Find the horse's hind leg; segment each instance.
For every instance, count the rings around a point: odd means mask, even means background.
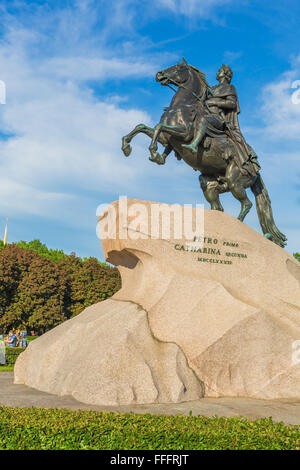
[[[206,199],[210,204],[212,210],[224,211],[224,209],[220,201],[219,196],[220,192],[224,192],[226,191],[222,191],[221,186],[216,179],[214,179],[200,175],[199,178],[200,185],[204,195]]]
[[[159,142],[162,133],[177,137],[178,138],[182,138],[186,136],[187,130],[185,126],[180,124],[176,125],[169,125],[162,123],[160,123],[155,126],[153,136],[149,148],[151,156],[149,159],[155,162],[160,163],[162,162],[162,157],[157,151],[158,147],[157,142]]]
[[[228,167],[226,173],[226,180],[228,185],[228,189],[236,199],[240,201],[241,205],[241,209],[238,216],[238,220],[243,221],[250,210],[252,206],[252,202],[249,199],[243,184],[242,183],[242,178],[246,178],[241,175],[241,174],[236,164],[232,162]]]
[[[130,144],[131,140],[139,133],[143,133],[147,135],[152,139],[154,133],[154,129],[147,126],[143,124],[138,124],[131,132],[122,138],[122,151],[127,158],[130,154],[132,150],[132,148]]]

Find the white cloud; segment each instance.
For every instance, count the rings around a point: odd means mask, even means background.
[[[242,51],[225,51],[224,55],[223,56],[226,63],[228,61],[230,64],[236,61],[242,57],[243,53]]]
[[[113,57],[109,60],[99,54],[95,57],[95,50],[87,48],[85,56],[78,55],[62,57],[63,45],[50,57],[40,54],[35,47],[42,32],[28,31],[20,27],[16,29],[12,25],[0,45],[0,61],[1,79],[5,81],[7,88],[7,104],[1,107],[0,130],[15,135],[0,142],[0,210],[3,214],[9,209],[15,213],[20,212],[52,216],[59,218],[64,217],[63,203],[75,197],[70,191],[81,191],[108,191],[114,186],[125,192],[126,186],[142,179],[141,160],[137,160],[130,166],[121,151],[121,137],[132,129],[139,122],[150,124],[151,119],[147,113],[133,108],[128,110],[120,108],[121,99],[97,100],[89,87],[83,81],[88,80],[108,80],[112,78],[136,77],[154,75],[155,65],[147,61],[135,60],[131,57]],[[137,144],[134,152],[148,153]],[[88,7],[88,2],[81,2],[81,8]],[[46,211],[47,200],[49,205]]]
[[[232,4],[234,0],[157,0],[158,5],[168,9],[175,13],[187,16],[188,17],[209,18],[213,14],[214,16],[221,12],[220,8],[226,5]]]
[[[39,68],[39,72],[44,75],[45,74],[53,75],[57,78],[77,80],[108,80],[111,78],[118,78],[141,77],[154,76],[158,66],[157,64],[131,60],[123,60],[116,58],[107,59],[99,57],[78,57],[60,57],[52,58],[44,62]]]
[[[300,123],[300,101],[299,97],[300,75],[300,55],[297,60],[293,62],[293,68],[283,74],[275,80],[264,87],[261,95],[263,103],[259,112],[264,124],[263,133],[268,137],[273,139],[282,141],[286,140],[290,141],[291,139],[299,141],[300,137],[299,129]]]
[[[46,191],[40,190],[12,179],[2,177],[0,181],[0,189],[1,211],[12,216],[23,214],[28,215],[44,216],[52,218],[55,218],[55,211],[59,205],[72,203],[75,203],[75,197],[67,194],[51,191]]]
[[[299,145],[300,135],[299,131],[300,125],[300,102],[297,104],[293,98],[295,91],[300,97],[300,87],[292,88],[293,83],[300,77],[300,61],[299,57],[292,65],[291,69],[285,72],[276,79],[263,87],[260,93],[261,106],[257,110],[256,114],[259,118],[258,126],[248,127],[244,129],[249,139],[263,154],[261,161],[265,170],[268,171],[270,179],[274,182],[282,181],[288,179],[292,184],[296,185],[296,180],[300,172],[300,150]]]
[[[287,249],[292,252],[299,250],[300,229],[298,219],[300,200],[299,184],[300,174],[300,150],[299,146],[300,134],[300,105],[293,102],[293,94],[299,88],[292,88],[293,82],[300,78],[300,57],[292,62],[291,69],[281,74],[278,78],[264,86],[259,96],[261,104],[256,113],[259,121],[257,126],[244,129],[248,140],[258,153],[264,179],[272,201],[274,215],[279,227],[288,237]]]

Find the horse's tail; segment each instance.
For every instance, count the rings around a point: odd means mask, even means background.
[[[266,187],[259,173],[254,183],[251,187],[251,189],[255,196],[256,200],[256,207],[259,220],[264,235],[278,245],[282,247],[286,246],[287,239],[285,235],[281,233],[275,224],[272,211],[271,203]]]

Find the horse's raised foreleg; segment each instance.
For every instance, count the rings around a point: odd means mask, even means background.
[[[165,163],[162,162],[163,158],[157,151],[158,147],[157,142],[159,141],[159,137],[161,133],[168,134],[180,138],[185,137],[187,132],[186,126],[180,125],[169,125],[160,123],[155,126],[154,131],[151,142],[149,148],[151,156],[149,159],[152,161],[159,163]]]
[[[125,156],[127,157],[131,154],[132,148],[130,144],[131,140],[139,133],[143,133],[147,135],[152,139],[154,133],[154,129],[143,124],[138,124],[131,132],[122,138],[122,150]]]

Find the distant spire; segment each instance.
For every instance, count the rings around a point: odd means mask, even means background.
[[[6,218],[6,223],[4,235],[3,244],[4,246],[7,245],[7,230],[8,218]]]

